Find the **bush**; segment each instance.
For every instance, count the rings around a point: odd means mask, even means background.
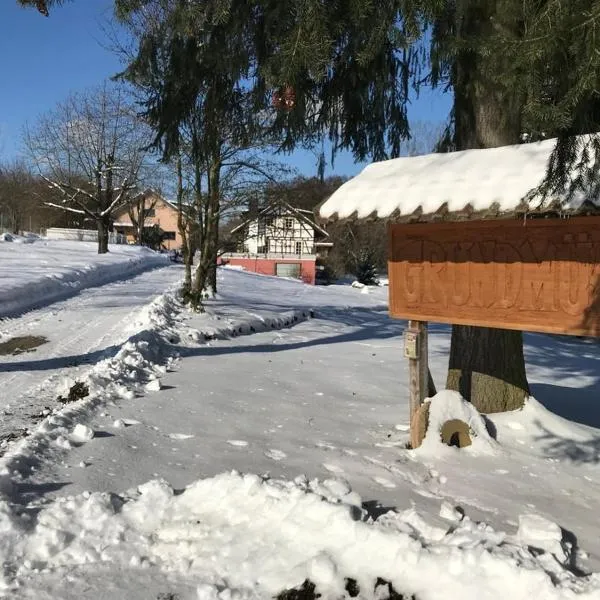
[[[378,285],[377,268],[373,251],[367,248],[360,250],[356,256],[354,274],[360,284],[367,285]]]

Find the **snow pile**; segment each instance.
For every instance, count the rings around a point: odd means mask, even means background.
[[[477,211],[484,210],[497,203],[501,212],[513,211],[529,193],[540,185],[544,179],[549,158],[557,140],[550,139],[540,142],[489,149],[444,153],[436,153],[422,156],[397,158],[368,165],[361,173],[339,187],[320,208],[321,217],[330,218],[337,214],[338,218],[347,218],[355,212],[360,219],[375,214],[381,218],[388,217],[397,210],[403,215],[411,214],[421,208],[424,214],[434,213],[447,203],[449,211],[459,211],[469,204]],[[588,196],[579,191],[569,200],[565,208],[577,209]],[[529,203],[532,208],[537,208],[541,198],[534,198]]]
[[[82,444],[91,440],[94,436],[94,430],[84,424],[78,423],[74,428],[71,434],[71,442]]]
[[[537,514],[527,514],[519,516],[519,525],[516,537],[521,544],[532,547],[537,548],[550,553],[558,560],[564,564],[567,560],[569,555],[563,543],[563,536],[561,528],[556,524]]]
[[[140,566],[177,574],[196,583],[199,598],[267,598],[311,580],[324,598],[344,598],[345,578],[353,578],[361,589],[361,598],[376,598],[375,587],[378,576],[390,582],[398,592],[423,600],[445,600],[450,596],[468,600],[510,598],[514,600],[580,598],[599,598],[600,582],[593,578],[577,580],[567,569],[556,564],[552,577],[546,570],[544,550],[530,551],[526,545],[506,541],[506,534],[466,519],[450,524],[448,531],[430,526],[414,510],[403,513],[387,513],[374,522],[356,507],[360,502],[344,482],[320,482],[297,478],[294,482],[268,479],[233,472],[194,482],[178,495],[164,480],[153,480],[121,496],[103,493],[90,493],[59,499],[41,510],[34,520],[15,518],[6,503],[0,503],[1,551],[6,592],[30,583],[50,570],[68,567],[71,581],[76,568],[102,564],[107,578],[126,571],[128,583],[143,573]],[[326,498],[318,491],[327,488]]]
[[[526,401],[522,410],[515,412],[499,413],[492,415],[495,426],[503,429],[503,436],[527,433],[531,435],[541,437],[549,435],[558,439],[569,440],[582,451],[588,445],[593,447],[597,443],[598,435],[598,429],[577,423],[557,415],[546,408],[535,398],[530,396]],[[565,452],[564,459],[582,459],[581,455],[570,457],[568,452]]]
[[[2,265],[2,282],[0,286],[0,318],[15,316],[32,309],[69,297],[86,288],[102,285],[115,280],[132,276],[151,268],[168,265],[167,257],[147,249],[134,246],[111,246],[109,254],[97,255],[97,244],[82,242],[37,240],[32,236],[23,237],[10,234],[2,234],[4,241],[28,243],[26,251],[20,244],[0,244],[0,261]]]
[[[131,335],[115,355],[96,364],[82,380],[89,390],[86,397],[54,411],[42,421],[36,431],[10,448],[0,462],[9,473],[15,469],[21,470],[34,459],[38,460],[43,452],[55,447],[65,450],[72,448],[72,443],[81,444],[93,437],[93,431],[84,424],[90,417],[96,406],[120,399],[131,399],[168,370],[177,357],[172,345],[182,339],[197,340],[202,335],[185,326],[180,315],[182,308],[174,296],[168,294],[157,297],[151,304],[143,308],[130,325]],[[64,396],[68,396],[68,389],[76,383],[70,379],[62,382],[57,391]]]
[[[448,421],[455,419],[465,422],[469,427],[472,445],[462,449],[461,452],[465,452],[485,454],[499,453],[499,446],[490,435],[487,429],[485,420],[472,403],[468,402],[457,392],[450,390],[442,390],[430,399],[426,400],[429,404],[429,417],[426,435],[420,448],[416,452],[439,455],[445,449],[450,452],[456,450],[443,444],[441,440],[441,435],[442,426]]]

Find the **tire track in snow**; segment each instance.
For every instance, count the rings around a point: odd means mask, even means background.
[[[0,424],[0,437],[5,437],[16,430],[29,427],[42,410],[56,405],[57,387],[64,378],[76,378],[92,368],[97,362],[117,352],[119,347],[131,335],[125,331],[132,315],[169,287],[178,283],[182,274],[181,269],[173,266],[150,270],[124,281],[113,282],[99,287],[89,288],[69,299],[26,314],[20,318],[2,322],[2,338],[9,338],[21,335],[44,335],[49,341],[33,351],[14,356],[2,356],[0,364],[0,410],[3,417]]]

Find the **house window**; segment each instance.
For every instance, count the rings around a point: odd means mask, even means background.
[[[298,241],[295,243],[296,249],[296,254],[301,254],[302,252],[302,242]]]
[[[144,214],[145,212],[145,217],[155,217],[155,209],[153,208],[147,208],[149,209],[145,209]]]
[[[175,240],[176,238],[176,233],[173,231],[166,231],[164,232],[163,233],[163,240]]]
[[[272,217],[266,217],[265,220],[265,225],[269,227],[272,227],[274,224],[274,218]]]
[[[286,230],[287,229],[292,229],[294,224],[294,219],[292,218],[285,218],[284,225]]]

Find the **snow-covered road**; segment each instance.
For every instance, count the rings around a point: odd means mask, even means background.
[[[67,377],[73,379],[102,359],[114,354],[131,333],[127,329],[130,315],[149,303],[152,299],[178,282],[182,275],[181,267],[172,265],[142,273],[132,278],[85,290],[71,298],[28,313],[20,318],[0,323],[0,340],[21,336],[40,336],[49,340],[33,351],[0,357],[0,439],[30,426],[45,407],[54,408],[57,404],[57,385]]]

